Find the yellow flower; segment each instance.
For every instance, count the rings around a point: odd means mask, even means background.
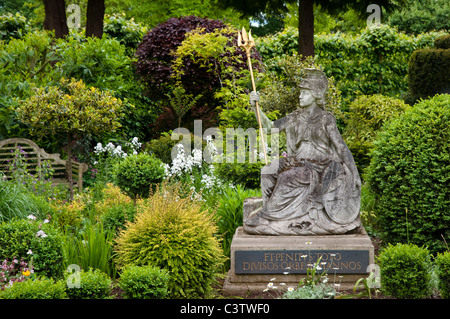
[[[24,271],[21,273],[25,276],[29,276],[30,275],[30,271],[28,269],[27,271]]]

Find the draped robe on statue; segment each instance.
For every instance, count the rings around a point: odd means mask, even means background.
[[[253,212],[244,223],[244,228],[248,233],[277,235],[320,234],[341,234],[357,230],[360,226],[359,212],[360,200],[360,182],[355,163],[337,128],[334,116],[319,107],[314,113],[310,114],[304,109],[300,109],[273,123],[274,126],[286,132],[287,142],[287,156],[273,161],[264,167],[261,172],[262,207]]]

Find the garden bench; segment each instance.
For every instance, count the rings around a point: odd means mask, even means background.
[[[68,186],[69,184],[67,173],[67,160],[60,159],[60,154],[48,154],[34,142],[28,139],[22,138],[11,138],[0,141],[0,171],[9,179],[11,173],[7,170],[10,163],[14,158],[14,151],[20,147],[23,151],[27,165],[28,172],[34,175],[37,173],[39,178],[42,178],[42,165],[44,161],[48,161],[54,171],[52,182],[53,185],[63,184]],[[87,164],[77,162],[72,159],[72,171],[74,187],[77,187],[80,192],[82,191],[83,177],[83,173],[88,170]]]

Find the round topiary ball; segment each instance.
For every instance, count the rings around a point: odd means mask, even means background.
[[[432,253],[445,250],[445,244],[441,237],[450,238],[450,132],[449,128],[450,118],[450,94],[437,95],[430,99],[422,101],[385,126],[374,143],[374,149],[370,165],[367,170],[366,180],[374,194],[376,202],[375,209],[381,231],[381,236],[389,243],[408,242],[419,245],[426,245]]]
[[[162,161],[152,155],[145,153],[139,153],[141,154],[129,155],[124,159],[116,164],[114,167],[113,177],[115,182],[123,192],[132,198],[136,202],[136,198],[145,198],[149,197],[151,190],[154,189],[157,184],[161,182],[165,175],[165,170]]]
[[[184,197],[180,184],[169,185],[163,184],[145,203],[135,217],[135,222],[127,224],[127,228],[123,230],[116,240],[116,263],[120,269],[133,265],[140,266],[151,266],[167,270],[170,275],[168,286],[168,298],[196,298],[208,296],[211,288],[212,281],[224,261],[221,246],[216,236],[217,228],[212,219],[211,215],[204,211],[201,202],[193,201],[189,196]]]

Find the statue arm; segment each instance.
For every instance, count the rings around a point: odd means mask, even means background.
[[[283,131],[285,129],[286,117],[279,119],[275,121],[272,121],[262,112],[260,107],[258,107],[262,127],[270,130],[270,129],[274,127],[279,128],[280,131]],[[259,93],[254,91],[252,91],[250,95],[250,101],[252,106],[252,110],[254,111],[256,118],[258,118],[258,115],[256,109],[256,102],[260,103],[259,102]]]

